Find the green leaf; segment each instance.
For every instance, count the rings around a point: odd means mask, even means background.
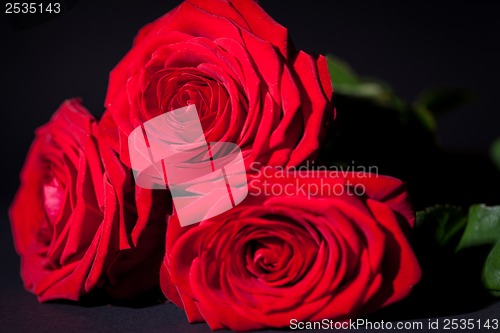
[[[470,207],[468,221],[466,228],[459,245],[457,249],[462,249],[468,247],[483,245],[495,245],[500,239],[500,206],[496,206],[490,207],[482,204],[480,205],[474,205]]]
[[[356,85],[362,82],[361,81],[349,65],[344,61],[332,55],[327,55],[326,57],[331,78],[334,89],[340,85]]]
[[[414,106],[414,111],[417,118],[427,130],[433,133],[436,133],[437,129],[437,123],[435,118],[433,114],[427,108],[419,106]]]
[[[488,256],[485,263],[483,273],[483,283],[486,288],[494,295],[500,297],[500,242],[497,242]]]
[[[406,108],[406,103],[393,92],[389,85],[379,80],[360,77],[355,72],[346,62],[332,55],[327,55],[328,66],[332,83],[336,94],[344,95],[356,99],[363,99],[379,105],[393,109],[397,111],[401,112]]]
[[[474,205],[469,208],[468,212],[457,207],[449,206],[436,206],[417,213],[416,232],[416,248],[424,249],[430,257],[441,265],[452,263],[452,271],[462,265],[470,270],[476,262],[482,270],[483,285],[495,296],[500,296],[500,206],[489,207],[484,205]],[[418,259],[423,260],[422,253]],[[474,270],[474,274],[480,274]],[[472,262],[466,260],[474,260]]]
[[[498,139],[494,141],[491,147],[490,152],[491,158],[493,162],[497,167],[500,171],[500,138],[498,138]]]
[[[416,115],[425,127],[432,132],[436,132],[437,129],[436,116],[447,112],[471,101],[474,97],[472,93],[464,90],[453,88],[442,88],[438,89],[428,90],[421,94],[413,104]]]
[[[437,206],[427,208],[423,211],[417,212],[417,220],[416,225],[420,233],[432,238],[432,242],[441,247],[448,246],[454,249],[459,240],[467,222],[467,214],[460,207],[450,206]]]
[[[434,115],[440,115],[470,102],[475,97],[470,91],[454,88],[440,88],[436,89],[428,90],[421,94],[414,104],[418,108],[424,108]]]

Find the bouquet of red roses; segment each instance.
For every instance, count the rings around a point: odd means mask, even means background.
[[[435,159],[441,158],[432,137],[432,112],[439,98],[451,96],[449,92],[428,96],[410,107],[383,84],[358,78],[344,63],[334,57],[312,56],[293,47],[286,29],[277,23],[253,0],[188,0],[139,31],[132,48],[111,72],[105,104],[106,109],[99,122],[75,99],[65,101],[47,124],[38,129],[21,174],[21,184],[10,211],[15,244],[21,259],[21,273],[26,289],[36,294],[41,302],[56,300],[82,301],[93,296],[110,301],[136,298],[160,286],[164,297],[185,310],[189,322],[205,322],[213,329],[245,330],[289,327],[291,319],[313,322],[328,319],[339,322],[369,314],[408,296],[421,277],[420,263],[429,259],[422,244],[443,245],[442,256],[477,245],[490,245],[483,272],[485,286],[496,294],[500,289],[500,209],[474,205],[469,212],[450,206],[432,207],[415,215],[403,179],[412,184],[412,174],[406,166],[412,164],[425,173],[427,169],[414,158],[414,150],[424,149]],[[416,206],[436,203],[423,194],[426,183],[410,188]],[[405,149],[390,149],[396,143]],[[411,237],[419,241],[412,248]]]

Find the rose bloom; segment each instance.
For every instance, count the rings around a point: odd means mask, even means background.
[[[276,22],[253,0],[188,0],[140,31],[131,50],[111,72],[107,96],[105,117],[111,118],[102,125],[108,143],[117,152],[125,165],[131,167],[127,139],[132,130],[147,121],[166,112],[192,104],[196,106],[207,142],[230,142],[238,144],[242,150],[247,166],[254,162],[271,165],[296,165],[314,157],[325,134],[325,127],[334,119],[334,110],[331,103],[332,88],[325,58],[321,56],[315,58],[301,51],[296,52],[288,41],[287,30]]]
[[[292,318],[302,321],[319,321],[326,318],[340,321],[360,316],[400,300],[409,294],[412,288],[419,280],[421,273],[418,262],[406,237],[414,223],[414,215],[407,199],[407,194],[401,181],[385,176],[359,177],[355,173],[342,177],[331,178],[304,173],[299,177],[278,176],[254,178],[249,184],[250,194],[240,205],[225,213],[191,227],[181,227],[175,215],[170,220],[167,235],[167,251],[161,273],[161,281],[164,294],[176,304],[184,309],[190,322],[206,321],[212,329],[250,330],[271,327],[288,327]],[[288,185],[287,196],[275,196],[272,192],[265,194],[266,182],[276,189]],[[313,185],[321,190],[313,196],[304,195],[300,188]]]
[[[117,192],[103,168],[97,143],[97,123],[90,113],[76,100],[69,100],[63,103],[48,123],[36,131],[36,137],[31,147],[21,173],[21,183],[10,209],[10,216],[15,246],[21,258],[21,274],[25,287],[36,295],[41,302],[57,299],[78,300],[98,287],[117,297],[132,297],[154,287],[158,282],[157,276],[164,246],[164,239],[165,225],[146,224],[145,214],[137,215],[130,214],[126,225],[120,217],[121,211],[125,209],[117,205]],[[147,215],[154,213],[151,196],[142,193],[142,206]],[[139,260],[143,265],[136,265]],[[150,262],[156,257],[156,262]]]

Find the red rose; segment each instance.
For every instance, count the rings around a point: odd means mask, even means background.
[[[38,296],[39,300],[65,299],[76,300],[94,288],[100,281],[106,259],[105,255],[95,255],[99,252],[108,253],[109,229],[112,224],[116,202],[113,188],[105,181],[96,140],[97,123],[84,107],[76,100],[69,100],[62,104],[49,123],[38,129],[21,174],[21,184],[10,210],[13,235],[17,251],[21,257],[21,274],[26,288]]]
[[[361,178],[354,173],[343,177],[328,177],[324,174],[303,173],[296,177],[280,174],[257,178],[249,182],[250,194],[239,206],[223,214],[192,227],[180,227],[175,215],[171,219],[167,233],[167,252],[161,274],[162,289],[167,297],[186,311],[189,321],[206,321],[212,329],[250,330],[271,327],[289,327],[291,318],[300,321],[317,321],[327,318],[340,321],[359,316],[404,298],[419,280],[421,272],[418,263],[405,235],[413,225],[414,217],[402,184],[399,180],[385,176]]]
[[[105,130],[109,133],[108,142],[119,155],[123,163],[131,167],[127,139],[132,130],[147,121],[166,112],[191,104],[196,105],[207,142],[230,142],[239,144],[248,167],[252,161],[272,165],[297,165],[314,156],[324,133],[325,125],[333,119],[334,111],[331,102],[332,88],[325,58],[321,55],[316,59],[301,51],[296,53],[288,43],[287,30],[272,19],[252,0],[188,0],[140,31],[131,50],[111,73],[106,102],[107,112],[112,119],[106,123]]]
[[[10,216],[16,249],[21,257],[21,274],[26,288],[38,296],[40,301],[59,299],[77,300],[97,287],[105,287],[109,294],[124,297],[131,297],[158,284],[158,273],[164,246],[165,221],[161,224],[147,224],[147,216],[159,210],[152,208],[151,191],[139,194],[141,198],[141,210],[146,212],[121,218],[126,208],[117,205],[117,193],[122,193],[121,184],[112,185],[103,168],[97,142],[97,122],[77,100],[69,100],[62,104],[49,123],[38,129],[21,174],[21,184],[10,210]],[[143,244],[139,250],[134,245],[139,242]]]

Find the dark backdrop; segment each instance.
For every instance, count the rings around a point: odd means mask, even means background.
[[[379,78],[388,82],[405,98],[412,101],[424,88],[450,86],[469,89],[477,93],[478,98],[474,102],[440,118],[439,131],[442,143],[450,149],[486,151],[492,140],[500,134],[500,114],[498,104],[500,47],[498,41],[500,30],[500,1],[437,1],[430,4],[420,1],[336,1],[328,0],[288,1],[262,0],[261,4],[276,20],[287,27],[296,46],[309,52],[332,53],[348,61],[360,74]],[[86,106],[97,116],[101,116],[109,72],[131,46],[132,40],[139,28],[177,5],[181,1],[161,0],[136,0],[114,1],[75,0],[66,2],[73,6],[68,12],[46,23],[14,32],[2,6],[1,23],[0,82],[2,123],[1,140],[4,157],[1,168],[4,179],[1,195],[3,201],[9,201],[17,185],[17,175],[32,139],[34,129],[45,122],[63,100],[72,97],[82,97]]]
[[[0,281],[2,323],[13,329],[37,329],[45,332],[55,328],[98,331],[102,322],[124,332],[141,328],[151,330],[173,325],[175,331],[207,331],[206,326],[188,326],[179,310],[172,308],[167,312],[157,307],[135,311],[112,308],[85,309],[58,304],[38,306],[34,297],[23,291],[18,274],[18,260],[14,253],[5,209],[10,202],[18,183],[18,175],[33,136],[34,129],[47,121],[62,101],[72,97],[82,97],[87,108],[97,117],[102,114],[109,72],[128,50],[138,29],[177,5],[180,1],[123,0],[115,1],[74,0],[65,2],[74,7],[66,13],[48,22],[19,30],[22,22],[10,21],[4,13],[3,3],[0,18],[1,49],[0,54],[1,129],[0,133],[2,153],[1,171],[3,176],[0,201],[2,210],[0,255],[2,259]],[[262,0],[261,4],[276,20],[287,27],[297,48],[316,53],[332,53],[346,60],[362,75],[380,78],[392,85],[405,99],[412,100],[423,90],[430,87],[453,86],[472,90],[479,96],[474,102],[440,118],[438,123],[441,142],[447,149],[465,151],[486,152],[492,140],[500,134],[500,115],[498,104],[500,46],[498,42],[500,30],[500,1],[435,1],[431,4],[420,1],[370,1],[324,0],[290,1]],[[142,318],[143,312],[158,319],[145,322],[135,318]],[[494,308],[490,313],[498,313],[498,306]]]

